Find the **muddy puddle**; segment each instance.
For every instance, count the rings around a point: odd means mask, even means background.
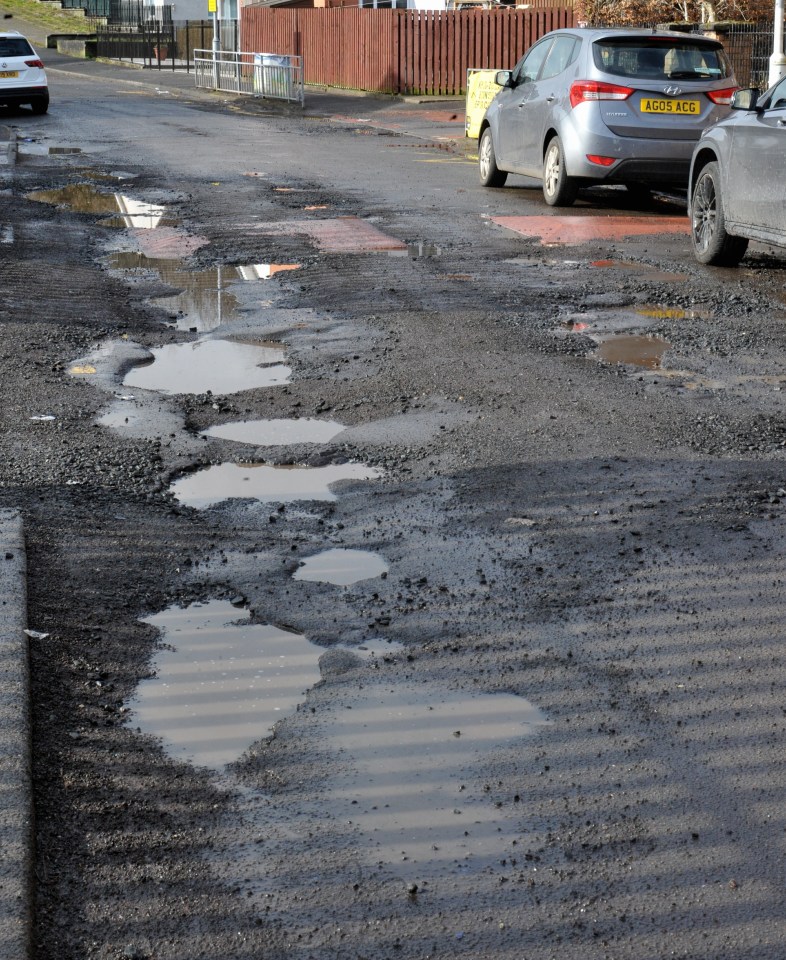
[[[666,341],[658,337],[638,336],[616,336],[602,341],[596,352],[596,358],[607,363],[629,365],[648,370],[660,369],[663,357],[671,345]]]
[[[286,503],[302,500],[334,501],[338,498],[330,488],[332,484],[345,480],[372,480],[382,477],[381,470],[357,463],[334,464],[320,467],[276,466],[265,464],[246,464],[225,463],[211,466],[178,479],[171,484],[170,490],[181,503],[201,510],[230,499],[250,499],[266,502]]]
[[[334,548],[322,552],[304,560],[301,566],[293,575],[294,580],[329,583],[335,585],[347,586],[363,580],[379,577],[387,574],[389,567],[382,557],[370,551]]]
[[[130,228],[149,229],[164,225],[175,225],[175,219],[167,219],[167,207],[136,200],[124,194],[103,192],[92,184],[80,183],[53,190],[34,191],[26,195],[27,199],[67,209],[73,212],[98,215],[111,214],[116,215],[100,222],[104,225]]]
[[[277,386],[290,382],[291,368],[283,363],[285,355],[280,345],[247,343],[239,341],[207,339],[191,343],[173,344],[152,350],[153,359],[150,363],[132,368],[123,381],[125,386],[141,388],[167,394],[202,394],[209,391],[217,395],[227,395],[250,389]]]
[[[333,421],[325,421],[313,418],[300,418],[298,419],[276,419],[233,422],[212,427],[201,432],[203,436],[228,440],[240,443],[258,446],[283,446],[304,443],[326,443],[345,429],[344,425]]]
[[[130,704],[133,725],[161,740],[167,753],[174,758],[218,770],[238,759],[251,744],[270,735],[275,722],[295,710],[307,690],[320,679],[318,660],[325,650],[310,643],[303,635],[279,629],[272,625],[250,624],[248,611],[237,609],[228,602],[217,600],[184,608],[174,607],[141,621],[159,629],[163,645],[155,655],[155,676],[141,682]]]

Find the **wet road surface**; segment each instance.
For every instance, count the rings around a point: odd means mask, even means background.
[[[635,207],[624,192],[588,192],[566,217],[548,212],[531,181],[492,191],[479,187],[470,145],[445,146],[355,117],[303,117],[248,103],[56,76],[50,117],[14,116],[23,151],[2,185],[3,264],[5,505],[22,507],[29,536],[30,624],[50,637],[31,643],[37,836],[35,957],[423,958],[774,958],[783,954],[783,624],[784,262],[755,247],[737,271],[695,265],[676,204]],[[314,556],[351,550],[367,577],[305,577]],[[86,209],[70,200],[99,192],[113,198]],[[299,431],[304,421],[330,425],[324,436]],[[260,440],[243,436],[247,422],[264,425]]]

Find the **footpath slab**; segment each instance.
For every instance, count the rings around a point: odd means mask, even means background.
[[[26,556],[22,521],[18,511],[0,509],[0,956],[5,960],[26,960],[30,955],[32,911],[33,821],[29,700],[29,674],[26,601]]]

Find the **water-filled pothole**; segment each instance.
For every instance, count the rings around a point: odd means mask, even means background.
[[[152,362],[132,368],[124,379],[124,385],[146,389],[168,394],[194,394],[210,392],[219,395],[231,394],[250,389],[275,386],[288,383],[292,369],[284,364],[284,351],[279,345],[246,343],[238,341],[207,339],[191,343],[173,344],[154,349]]]
[[[293,575],[294,580],[328,583],[345,586],[367,579],[378,577],[388,573],[388,565],[381,556],[370,551],[334,548],[307,558]]]
[[[201,510],[229,499],[237,498],[282,503],[303,500],[333,501],[338,499],[329,486],[343,480],[373,480],[382,476],[381,470],[357,463],[334,464],[319,467],[273,466],[266,464],[245,464],[225,463],[211,466],[175,480],[169,488],[180,502]]]
[[[407,874],[427,863],[455,869],[471,865],[476,870],[486,865],[517,832],[510,824],[510,837],[503,836],[503,816],[485,792],[469,781],[469,768],[548,722],[542,712],[526,699],[510,694],[473,695],[442,689],[434,684],[403,684],[366,686],[353,701],[351,710],[331,711],[321,730],[333,750],[348,761],[332,786],[332,806],[353,821],[367,842],[368,860]]]
[[[152,258],[138,252],[115,252],[109,257],[108,265],[111,270],[159,278],[168,285],[181,291],[178,293],[156,297],[157,303],[171,311],[178,329],[207,332],[234,318],[239,308],[238,300],[227,287],[236,282],[264,280],[283,272],[300,268],[298,264],[279,264],[221,265],[202,271],[188,271],[182,259],[164,259]]]
[[[686,274],[664,271],[650,265],[611,259],[592,261],[591,268],[612,269],[641,275],[642,279],[657,282],[685,282],[689,278]]]
[[[155,657],[156,676],[142,681],[129,705],[133,711],[135,724],[144,732],[161,738],[168,755],[217,770],[238,758],[253,743],[268,736],[277,721],[293,711],[304,698],[304,692],[320,679],[318,660],[324,650],[310,643],[303,635],[285,631],[274,626],[249,623],[249,612],[233,607],[229,602],[217,600],[184,608],[173,607],[142,621],[160,629],[165,645]]]
[[[283,446],[304,443],[326,443],[345,429],[344,425],[334,421],[327,421],[311,418],[277,419],[233,422],[215,426],[202,431],[202,435],[258,446]]]
[[[433,258],[441,256],[443,250],[437,245],[421,241],[407,244],[406,248],[387,251],[389,256],[398,257],[407,257],[415,259],[426,258]]]
[[[651,370],[660,368],[663,356],[671,345],[666,341],[660,338],[643,336],[617,336],[605,340],[600,344],[596,353],[597,358],[609,363],[628,365]]]
[[[111,222],[104,221],[105,225],[140,228],[151,228],[167,224],[173,226],[174,220],[164,220],[167,213],[167,207],[139,201],[119,193],[104,193],[91,184],[80,183],[53,190],[35,191],[27,194],[27,199],[60,207],[64,207],[77,213],[98,214],[118,214]]]

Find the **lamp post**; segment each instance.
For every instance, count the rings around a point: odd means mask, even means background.
[[[771,86],[786,75],[786,59],[783,48],[784,24],[784,0],[775,0],[773,42],[773,52],[769,62],[769,72],[768,85]]]

